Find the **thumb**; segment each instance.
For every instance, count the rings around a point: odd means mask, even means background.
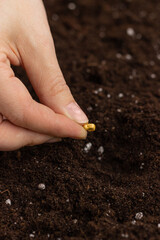
[[[37,44],[35,49],[33,45],[29,50],[27,46],[27,52],[22,56],[24,66],[27,73],[29,77],[33,87],[41,102],[52,109],[57,113],[65,115],[71,119],[81,124],[88,122],[88,118],[75,101],[71,93],[69,88],[66,83],[58,63],[54,47],[53,41],[49,40]]]

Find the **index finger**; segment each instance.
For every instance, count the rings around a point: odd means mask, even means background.
[[[10,121],[16,125],[25,128],[29,129],[36,132],[56,137],[68,137],[80,139],[85,139],[87,134],[83,127],[66,117],[60,114],[56,114],[53,110],[46,106],[33,100],[27,89],[24,85],[19,79],[15,77],[13,71],[8,64],[4,62],[0,62],[0,112]]]

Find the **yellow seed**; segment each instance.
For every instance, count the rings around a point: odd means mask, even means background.
[[[86,123],[88,124],[84,124],[83,126],[86,131],[95,131],[96,127],[95,124],[91,123]]]

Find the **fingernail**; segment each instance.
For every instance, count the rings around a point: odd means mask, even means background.
[[[52,138],[47,141],[46,142],[46,143],[50,143],[61,142],[63,140],[60,138]]]
[[[84,113],[76,102],[74,102],[70,103],[70,104],[66,106],[66,113],[68,116],[69,117],[73,120],[75,120],[77,122],[82,124],[83,123],[87,123],[88,121],[88,119],[85,113]]]

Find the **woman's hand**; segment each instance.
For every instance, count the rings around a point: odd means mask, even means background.
[[[87,117],[77,105],[65,81],[57,60],[52,37],[50,31],[44,7],[41,0],[0,0],[0,88],[0,151],[14,150],[26,145],[35,145],[47,142],[54,142],[63,137],[80,138],[85,139],[87,133],[80,124],[88,122]],[[26,88],[20,80],[16,78],[10,64],[17,66],[24,66],[32,85],[41,102],[41,103],[34,101]]]

